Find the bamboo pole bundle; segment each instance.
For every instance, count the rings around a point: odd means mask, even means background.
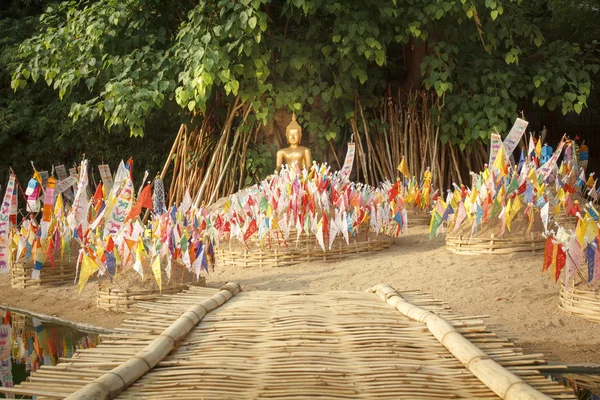
[[[535,389],[492,359],[484,352],[468,340],[461,334],[445,319],[432,312],[416,306],[408,302],[390,286],[381,284],[373,287],[367,291],[377,294],[383,300],[407,317],[425,324],[429,330],[436,338],[444,346],[466,367],[482,382],[501,398],[506,400],[517,399],[531,399],[548,400],[552,398]]]

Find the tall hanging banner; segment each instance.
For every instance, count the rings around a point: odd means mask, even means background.
[[[509,133],[503,142],[505,150],[505,157],[507,162],[521,139],[529,123],[523,119],[517,118],[514,124]]]
[[[9,269],[10,253],[9,239],[10,225],[10,215],[12,198],[15,191],[15,184],[16,178],[14,174],[11,174],[7,185],[5,194],[0,211],[0,274],[8,273]]]
[[[353,162],[355,157],[355,143],[351,142],[352,143],[348,143],[348,148],[346,156],[343,167],[341,171],[341,174],[344,179],[348,178],[351,172],[353,166]]]
[[[99,172],[100,173],[103,185],[107,194],[111,192],[113,185],[113,181],[110,169],[110,166],[106,164],[103,164],[98,166]]]
[[[58,180],[56,187],[55,194],[63,193],[65,197],[71,201],[73,200],[73,193],[70,189],[71,186],[77,183],[77,179],[73,177],[74,181],[70,186],[64,186],[64,190],[60,190],[61,183],[68,178],[66,169],[64,165],[59,165],[55,167],[55,170]]]
[[[87,167],[87,160],[82,160],[81,168],[77,190],[73,204],[72,210],[67,218],[67,220],[71,229],[75,229],[80,223],[84,224],[83,229],[87,228],[87,214],[88,201],[87,188],[88,184]]]
[[[41,238],[48,238],[48,231],[52,215],[54,201],[55,181],[55,177],[49,177],[47,182],[46,189],[44,196],[43,214],[41,223],[41,227],[42,231],[41,234]]]
[[[491,167],[493,164],[500,149],[502,145],[502,139],[500,134],[496,133],[492,133],[491,137],[490,148],[490,156],[488,164]]]
[[[120,193],[113,208],[112,208],[105,225],[104,234],[106,236],[110,233],[115,233],[121,228],[132,207],[133,197],[133,184],[127,176],[125,185],[123,189]]]

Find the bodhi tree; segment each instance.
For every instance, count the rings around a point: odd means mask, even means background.
[[[594,51],[559,38],[546,39],[540,27],[545,22],[539,11],[553,2],[528,0],[387,0],[374,4],[368,1],[282,0],[228,0],[212,1],[100,0],[87,2],[65,2],[47,9],[40,19],[39,34],[23,42],[19,54],[22,62],[13,75],[12,86],[15,91],[31,81],[45,80],[64,101],[72,102],[70,116],[74,119],[101,119],[108,128],[125,124],[134,136],[143,135],[149,117],[160,110],[185,115],[188,122],[180,127],[169,159],[174,159],[170,201],[182,200],[184,183],[197,193],[197,200],[209,202],[260,178],[271,169],[268,144],[282,142],[281,133],[294,110],[319,158],[334,162],[342,143],[353,134],[358,146],[357,179],[372,183],[395,176],[395,168],[404,154],[412,172],[418,176],[430,165],[440,187],[465,177],[458,164],[465,162],[473,169],[481,168],[485,150],[481,145],[495,128],[504,133],[517,115],[518,102],[531,101],[544,107],[580,112],[585,106],[598,65],[595,58],[587,57]]]

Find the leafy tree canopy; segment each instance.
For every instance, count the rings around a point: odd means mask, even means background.
[[[321,144],[335,138],[354,114],[356,95],[366,107],[376,105],[389,82],[400,82],[403,90],[428,89],[445,98],[441,117],[442,139],[464,146],[489,136],[494,127],[503,132],[516,114],[518,102],[529,99],[540,106],[581,113],[591,91],[593,75],[598,72],[598,60],[594,57],[595,43],[579,45],[560,37],[547,36],[541,28],[550,21],[559,22],[551,8],[564,3],[558,0],[386,0],[375,3],[364,0],[222,0],[216,1],[101,0],[83,2],[69,1],[47,9],[39,20],[39,34],[23,42],[18,53],[22,62],[12,77],[13,90],[25,87],[28,81],[43,80],[58,91],[59,97],[74,99],[69,115],[74,119],[101,119],[108,128],[125,125],[133,136],[143,135],[149,117],[159,110],[176,110],[193,115],[201,114],[210,104],[230,102],[236,96],[253,107],[255,118],[266,122],[280,107],[299,113],[304,126],[319,136]]]

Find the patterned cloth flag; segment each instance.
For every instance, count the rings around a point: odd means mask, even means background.
[[[120,192],[115,204],[107,218],[104,230],[104,235],[106,236],[112,233],[116,233],[123,225],[131,209],[133,200],[133,185],[131,180],[127,179],[123,190]]]
[[[591,284],[593,280],[594,276],[595,258],[597,250],[597,243],[595,240],[594,242],[589,244],[586,248],[585,253],[587,261],[588,271],[588,284]]]
[[[154,181],[154,193],[152,193],[152,207],[154,214],[158,215],[162,215],[165,211],[165,187],[162,179],[156,178]]]

